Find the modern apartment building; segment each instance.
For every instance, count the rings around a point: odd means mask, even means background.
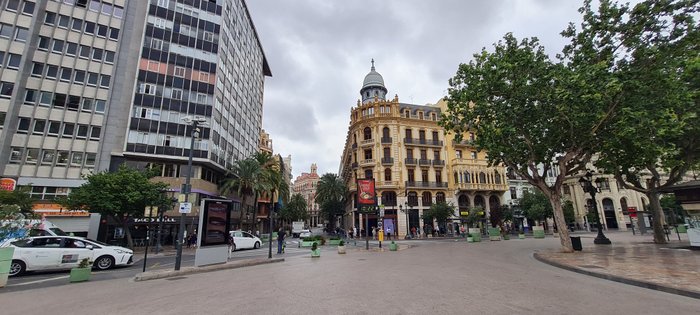
[[[262,105],[264,80],[271,72],[244,0],[0,0],[0,107],[0,177],[16,179],[18,185],[32,185],[33,196],[46,200],[62,195],[83,183],[81,176],[94,171],[113,170],[123,163],[136,167],[159,166],[162,172],[158,180],[168,182],[173,193],[179,192],[186,176],[191,140],[195,135],[193,178],[190,200],[197,206],[201,197],[218,196],[218,182],[232,163],[257,151],[262,123]],[[196,117],[204,123],[196,127],[184,117]],[[47,202],[45,207],[53,209],[55,205]]]
[[[434,105],[420,105],[401,103],[397,95],[391,100],[385,99],[387,92],[383,78],[376,70],[373,63],[370,71],[364,79],[357,106],[351,109],[350,125],[341,161],[339,173],[349,187],[352,197],[344,218],[345,228],[357,227],[364,230],[368,218],[368,228],[377,227],[380,219],[375,213],[363,213],[355,206],[356,179],[374,178],[379,203],[385,207],[382,225],[386,228],[390,226],[402,237],[413,227],[428,232],[436,223],[421,220],[424,211],[436,202],[448,202],[463,210],[473,206],[481,206],[487,211],[502,204],[507,185],[504,167],[488,167],[486,152],[477,152],[470,142],[477,135],[471,134],[464,135],[466,141],[454,142],[454,135],[446,134],[438,122],[447,105],[443,100]],[[459,214],[455,212],[454,221],[440,227],[442,231],[452,231],[460,220]]]
[[[315,201],[317,186],[320,178],[317,172],[317,164],[311,164],[310,173],[304,172],[295,179],[293,186],[293,193],[302,195],[306,202],[307,208],[308,218],[305,223],[310,227],[315,227],[325,222],[321,216],[320,218],[319,210],[320,212],[319,206]]]

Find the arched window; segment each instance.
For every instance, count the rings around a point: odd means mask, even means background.
[[[428,206],[432,205],[432,196],[430,192],[423,192],[422,197],[422,202],[424,206]]]
[[[397,197],[395,192],[391,191],[386,191],[382,193],[382,205],[389,206],[396,206],[397,204]]]
[[[485,202],[483,197],[480,195],[476,195],[474,198],[474,205],[475,207],[479,207],[483,209],[484,209]]]
[[[372,139],[372,137],[371,128],[367,127],[363,129],[363,132],[364,140],[368,140]]]
[[[457,183],[455,184],[460,183],[458,174],[456,171],[454,174],[454,182]]]
[[[486,183],[486,177],[485,173],[481,172],[479,175],[479,183]]]
[[[460,195],[458,199],[458,204],[459,208],[468,208],[469,206],[469,198],[465,195]]]
[[[418,200],[417,193],[413,191],[409,192],[408,193],[408,202],[409,206],[418,206]]]
[[[495,184],[501,184],[501,176],[498,171],[495,171],[494,177],[495,181],[494,180]]]
[[[356,139],[356,135],[354,133],[353,136],[353,143],[356,144],[357,143]]]
[[[444,203],[446,202],[445,198],[445,194],[443,192],[440,192],[436,193],[436,203]]]
[[[489,206],[490,210],[496,209],[496,208],[500,207],[500,201],[498,197],[496,196],[491,196],[489,199]]]
[[[465,171],[464,175],[465,179],[464,177],[464,182],[469,183],[471,183],[471,180],[470,173]]]
[[[386,168],[384,172],[385,181],[391,181],[392,179],[391,169],[390,168]]]
[[[382,131],[382,136],[384,139],[388,139],[390,136],[390,129],[388,127],[384,127]]]
[[[626,197],[625,199],[624,197],[620,199],[620,203],[622,211],[625,213],[628,211],[628,207]]]

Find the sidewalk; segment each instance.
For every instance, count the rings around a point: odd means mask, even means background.
[[[580,273],[624,283],[700,299],[700,249],[690,249],[686,234],[681,234],[681,242],[674,233],[668,244],[655,244],[650,234],[633,236],[630,232],[605,232],[606,236],[612,241],[612,245],[593,245],[594,233],[577,233],[572,236],[580,236],[583,244],[583,252],[563,253],[556,251],[535,252],[534,257],[539,260],[554,266]]]

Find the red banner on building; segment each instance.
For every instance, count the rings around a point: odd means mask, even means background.
[[[372,206],[376,205],[376,197],[375,184],[374,179],[358,179],[357,182],[358,192],[357,190],[358,196],[358,205],[363,206]]]

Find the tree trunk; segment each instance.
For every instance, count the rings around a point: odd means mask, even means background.
[[[124,230],[125,235],[127,240],[127,248],[133,249],[134,247],[133,241],[130,230],[128,224],[128,215],[127,217],[117,216],[113,216],[113,219],[119,223]]]
[[[557,227],[558,233],[560,238],[560,242],[563,247],[563,252],[571,253],[574,251],[567,226],[564,217],[560,195],[559,191],[555,191],[548,197],[553,208],[554,219]]]
[[[665,235],[663,226],[663,222],[664,214],[660,204],[660,199],[658,194],[655,189],[650,189],[646,194],[649,199],[653,220],[654,242],[658,244],[666,244],[667,242]]]
[[[246,200],[245,195],[247,194],[243,193],[241,197],[241,207],[239,215],[239,230],[243,231],[243,214],[245,210],[246,204]]]
[[[255,197],[254,201],[253,212],[253,217],[252,226],[253,224],[252,234],[255,235],[257,230],[257,222],[258,202],[258,192],[256,192],[254,197]]]

